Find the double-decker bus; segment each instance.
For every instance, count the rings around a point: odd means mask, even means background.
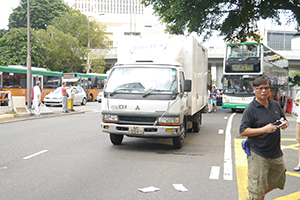
[[[227,44],[224,60],[222,84],[223,84],[223,95],[222,108],[231,108],[234,113],[238,109],[245,109],[255,96],[253,89],[252,83],[257,76],[264,75],[268,76],[271,82],[271,93],[270,98],[278,101],[282,108],[283,108],[286,101],[286,93],[288,85],[288,63],[287,59],[280,55],[270,48],[261,43],[247,43],[243,43]]]
[[[63,82],[67,82],[67,86],[80,85],[85,91],[89,101],[93,101],[98,99],[97,98],[98,93],[102,91],[104,87],[105,79],[107,79],[107,75],[105,74],[91,73],[64,73],[63,78]]]
[[[11,91],[11,96],[25,96],[25,100],[27,103],[27,67],[23,66],[15,65],[11,65],[9,66],[0,66],[0,91]],[[36,82],[39,81],[41,82],[41,86],[42,96],[41,100],[43,101],[45,96],[56,88],[61,85],[62,81],[63,73],[61,72],[50,71],[44,68],[31,67],[31,72],[32,76],[31,81],[32,87],[35,86]],[[3,98],[8,98],[4,96]]]

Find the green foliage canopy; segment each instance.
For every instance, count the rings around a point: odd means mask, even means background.
[[[290,12],[288,22],[295,20],[297,23],[297,28],[299,32],[300,18],[300,0],[282,0],[273,0],[256,1],[250,0],[199,0],[195,1],[187,0],[141,0],[146,5],[152,5],[154,10],[155,14],[159,16],[161,20],[167,24],[167,31],[172,34],[184,34],[186,30],[189,33],[195,32],[196,34],[204,36],[204,40],[210,37],[214,31],[220,31],[220,35],[225,36],[225,40],[228,41],[234,39],[242,42],[247,41],[247,37],[251,37],[257,41],[260,41],[260,37],[257,33],[257,27],[256,23],[261,19],[273,18],[280,25],[280,12],[285,11]]]
[[[79,12],[79,11],[73,10],[71,12],[67,12],[60,17],[53,20],[53,25],[59,30],[65,34],[69,34],[73,38],[77,39],[78,43],[78,47],[76,49],[78,56],[82,58],[87,58],[89,52],[90,62],[91,66],[94,72],[98,72],[102,70],[103,66],[105,66],[104,55],[103,55],[112,43],[105,32],[106,26],[99,23],[93,18],[89,18]],[[88,67],[85,63],[85,67],[82,72],[87,72]],[[97,50],[97,54],[91,53],[91,49]],[[88,48],[88,36],[90,40],[90,48]],[[101,49],[101,51],[98,50]]]
[[[70,10],[70,7],[61,0],[30,0],[30,27],[33,29],[46,29],[48,25],[51,25],[52,20],[56,17],[60,16],[69,10]],[[10,15],[9,19],[9,23],[8,25],[9,29],[14,28],[19,28],[23,27],[26,28],[27,26],[27,0],[20,0],[20,6],[14,9],[12,14]]]
[[[27,29],[23,28],[19,28],[21,29],[11,29],[6,33],[4,35],[0,40],[0,65],[6,66],[9,65],[26,65],[27,55]],[[32,66],[41,67],[45,67],[45,63],[44,52],[46,51],[46,47],[42,44],[40,43],[33,30],[30,31],[32,31],[31,38],[31,58]]]

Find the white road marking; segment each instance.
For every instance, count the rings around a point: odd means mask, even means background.
[[[36,153],[22,158],[25,159],[25,160],[36,156],[44,153],[48,151],[49,150],[43,150],[41,151]]]
[[[225,120],[229,119],[227,118],[229,117],[224,117]]]
[[[232,171],[232,160],[231,143],[231,132],[232,122],[233,118],[236,113],[233,113],[229,118],[226,129],[225,134],[225,143],[224,160],[224,174],[223,176],[224,180],[233,180]]]
[[[220,170],[220,166],[212,166],[210,175],[209,179],[219,179]]]
[[[224,130],[223,129],[219,129],[218,135],[219,134],[224,134]]]

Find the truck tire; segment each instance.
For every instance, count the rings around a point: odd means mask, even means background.
[[[182,135],[175,137],[173,137],[173,145],[175,149],[180,149],[182,146],[184,141],[184,137],[183,139]]]
[[[198,118],[197,116],[196,122],[193,122],[193,132],[199,132],[200,131],[201,121],[201,115],[200,113]]]
[[[115,145],[120,145],[122,143],[124,136],[124,135],[110,134],[110,138],[111,142]]]
[[[176,137],[174,137],[172,138],[173,142],[173,145],[175,149],[180,149],[182,146],[184,142],[184,140],[186,133],[186,122],[184,122],[181,129],[181,135]]]

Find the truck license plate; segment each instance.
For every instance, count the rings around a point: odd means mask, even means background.
[[[143,135],[144,134],[144,130],[143,127],[140,127],[132,126],[130,127],[129,128],[129,133],[133,135]]]

